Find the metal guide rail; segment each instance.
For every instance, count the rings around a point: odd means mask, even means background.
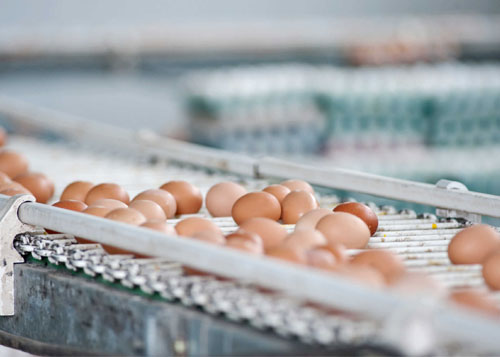
[[[71,235],[42,235],[34,233],[27,233],[16,236],[15,247],[20,253],[74,270],[82,271],[86,275],[140,290],[144,294],[160,297],[169,301],[177,301],[187,306],[200,308],[209,314],[224,315],[226,319],[259,329],[271,329],[278,335],[290,338],[297,338],[304,343],[327,346],[343,343],[354,345],[368,343],[389,344],[410,352],[412,347],[401,345],[402,336],[411,333],[399,324],[399,333],[393,333],[396,329],[378,317],[388,312],[383,307],[387,301],[378,305],[360,306],[358,312],[374,310],[361,319],[352,315],[335,314],[325,315],[323,310],[304,304],[304,299],[292,295],[263,292],[250,282],[221,280],[204,276],[185,276],[179,264],[165,258],[133,259],[129,256],[108,256],[98,244],[82,245],[76,244]],[[119,153],[95,153],[89,148],[82,150],[59,144],[50,144],[27,138],[14,138],[11,146],[24,152],[31,160],[33,169],[46,172],[55,179],[58,190],[75,178],[88,179],[98,182],[113,178],[127,188],[132,195],[149,187],[157,187],[166,180],[178,178],[188,178],[200,187],[204,193],[213,184],[227,178],[241,180],[250,189],[259,189],[266,185],[268,181],[216,174],[185,167],[170,165],[165,168],[161,163],[154,165],[129,159],[124,160]],[[458,219],[438,219],[435,215],[429,214],[418,216],[412,211],[398,212],[391,207],[377,207],[372,205],[379,215],[380,225],[378,232],[371,238],[368,247],[389,249],[401,255],[410,270],[428,272],[449,287],[484,286],[478,266],[454,266],[449,263],[446,251],[448,242],[455,233],[466,225],[466,221]],[[475,338],[466,325],[464,331],[453,334],[433,345],[434,350],[449,351],[452,346],[459,346],[462,353],[471,339]],[[237,228],[231,218],[211,218],[227,234]],[[433,329],[450,334],[445,313],[440,315],[443,326],[432,323],[427,326],[429,334]],[[338,202],[335,197],[322,196],[320,202],[322,207],[332,207]],[[491,342],[483,346],[486,351],[494,349],[496,345]],[[459,340],[467,334],[471,337],[461,346]],[[427,337],[417,341],[425,347],[429,341]],[[439,307],[431,306],[430,311],[439,314]],[[352,297],[358,303],[367,303],[366,299],[357,300]],[[74,215],[81,215],[65,212],[64,217]],[[131,228],[132,234],[142,234]],[[200,215],[210,218],[203,210]],[[400,310],[407,313],[403,304]],[[46,162],[52,162],[49,170]],[[332,296],[331,301],[339,299]]]

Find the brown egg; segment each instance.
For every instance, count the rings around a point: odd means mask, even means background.
[[[282,182],[279,184],[287,187],[292,191],[297,190],[302,190],[310,193],[314,196],[315,193],[314,190],[310,184],[302,180],[295,179],[291,179]]]
[[[88,214],[99,217],[104,217],[115,208],[113,208],[101,206],[91,205],[93,206],[89,206],[81,212]]]
[[[42,173],[26,173],[15,177],[14,181],[19,183],[31,192],[35,197],[37,202],[45,203],[53,196],[54,192],[54,183]]]
[[[26,173],[28,170],[28,162],[24,155],[10,150],[2,150],[0,153],[0,171],[6,173],[11,179],[19,175]]]
[[[310,193],[305,191],[292,191],[283,199],[282,204],[282,212],[281,216],[284,224],[294,224],[306,213],[316,208],[317,206],[316,200],[314,196]]]
[[[6,144],[8,136],[6,130],[2,127],[0,127],[0,147],[2,147]]]
[[[338,267],[338,263],[334,255],[330,251],[322,249],[318,249],[314,248],[309,250],[306,252],[307,262],[308,265],[314,267],[325,270],[336,270]]]
[[[233,206],[232,211],[232,216],[236,223],[240,225],[248,219],[256,217],[263,217],[271,219],[275,221],[279,220],[281,213],[281,206],[277,199],[272,195],[266,192],[252,192],[246,194],[238,199]]]
[[[329,243],[323,246],[317,247],[314,249],[321,249],[326,250],[333,254],[337,262],[337,264],[344,264],[348,263],[349,259],[349,255],[345,246],[341,244],[337,243]]]
[[[113,199],[120,201],[128,205],[129,201],[129,196],[127,192],[120,186],[116,184],[112,183],[103,183],[97,185],[90,189],[85,199],[85,204],[92,205],[96,201],[100,199],[106,198]]]
[[[93,202],[91,206],[97,206],[106,207],[112,209],[123,208],[127,208],[128,206],[124,202],[114,199],[106,198],[102,198],[104,199],[99,199]]]
[[[304,214],[296,223],[295,227],[295,231],[303,229],[308,230],[315,229],[317,224],[320,219],[327,215],[333,214],[331,210],[326,208],[316,208]]]
[[[221,230],[216,224],[211,221],[204,218],[198,217],[190,217],[182,220],[176,224],[175,228],[178,234],[182,236],[192,237],[195,233],[203,231],[211,231],[220,234],[222,234]]]
[[[134,209],[130,208],[118,208],[109,212],[105,217],[106,218],[111,220],[129,224],[137,226],[142,224],[146,222],[146,217],[140,212]]]
[[[429,297],[444,298],[447,294],[447,288],[428,274],[413,272],[406,272],[393,282],[390,287],[391,290],[400,294],[414,297],[418,295]]]
[[[199,212],[203,202],[203,198],[201,192],[198,188],[191,184],[185,181],[169,181],[161,186],[160,189],[164,190],[171,193],[174,197],[177,204],[177,209],[176,214],[180,215],[183,214],[193,214]]]
[[[240,229],[233,233],[229,234],[226,238],[226,246],[232,248],[237,249],[251,253],[260,255],[264,253],[263,242],[262,238],[254,232],[250,232]]]
[[[0,186],[6,184],[11,183],[12,181],[8,175],[3,172],[0,171]]]
[[[342,244],[349,249],[360,249],[365,247],[369,240],[370,236],[370,232],[367,225],[359,218],[357,216],[343,212],[335,212],[330,215],[327,215],[319,220],[316,227],[325,237],[329,243],[338,243]]]
[[[291,192],[290,188],[287,187],[282,185],[276,184],[265,187],[262,191],[269,193],[276,197],[277,199],[280,203],[281,204],[284,198]]]
[[[225,237],[223,236],[221,232],[217,232],[213,230],[206,230],[202,231],[198,231],[189,237],[192,238],[203,241],[209,243],[219,245],[223,245],[227,242],[226,241]]]
[[[385,250],[372,249],[358,253],[352,259],[350,263],[352,265],[356,265],[369,266],[379,271],[384,277],[387,284],[390,284],[400,278],[405,273],[406,269],[402,260],[399,256],[389,251]]]
[[[211,187],[207,193],[205,201],[208,212],[214,217],[227,217],[231,216],[232,205],[242,196],[248,192],[243,186],[233,182],[221,182]]]
[[[244,230],[244,231],[256,233],[261,239],[262,237],[264,251],[268,251],[277,247],[284,241],[287,235],[286,229],[281,225],[275,221],[271,219],[262,217],[256,217],[245,220],[240,226],[240,229]]]
[[[357,266],[348,264],[338,268],[335,272],[347,279],[375,288],[382,288],[385,284],[385,280],[383,276],[379,271],[368,266]]]
[[[336,206],[333,210],[335,212],[344,212],[352,214],[356,216],[365,222],[370,230],[370,234],[373,235],[376,231],[378,227],[378,218],[376,214],[367,206],[361,203],[353,202],[345,202],[347,203],[342,203]]]
[[[287,235],[287,236],[283,243],[285,245],[293,245],[305,249],[309,249],[325,245],[327,244],[327,241],[323,234],[317,230],[313,229],[309,230],[302,229],[304,230],[295,231]]]
[[[489,295],[485,292],[479,290],[471,289],[465,289],[463,290],[455,291],[450,294],[450,300],[459,305],[466,308],[479,312],[486,313],[490,316],[498,317],[500,314],[500,310],[497,305],[494,299]]]
[[[129,207],[137,210],[145,216],[148,221],[155,220],[166,220],[166,216],[161,206],[159,206],[156,202],[148,200],[136,200],[130,203]]]
[[[0,191],[0,194],[7,196],[12,196],[20,194],[31,194],[27,189],[23,188],[7,188]]]
[[[70,210],[74,211],[81,212],[87,208],[88,206],[83,202],[75,200],[62,200],[52,204],[52,206]]]
[[[134,197],[133,201],[138,200],[149,200],[155,202],[162,207],[167,218],[171,218],[175,216],[177,209],[177,205],[176,201],[174,197],[171,193],[164,190],[158,189],[149,189],[140,193],[135,197]]]
[[[61,200],[66,200],[71,199],[75,200],[84,201],[88,193],[94,186],[93,182],[83,181],[75,181],[66,186],[61,195]]]
[[[87,207],[87,205],[83,202],[75,200],[62,200],[52,204],[52,206],[64,209],[72,210],[73,211],[80,212],[84,211]],[[47,229],[46,228],[47,233],[52,234],[58,233],[58,232]],[[79,238],[77,238],[77,241],[81,242]]]
[[[307,254],[304,249],[292,246],[282,246],[272,250],[265,255],[279,259],[294,263],[307,265],[308,259]]]
[[[141,227],[148,228],[154,230],[173,236],[177,235],[177,233],[174,227],[166,222],[165,220],[157,220],[153,221],[148,221],[142,224]]]
[[[483,224],[477,224],[464,229],[456,234],[449,243],[448,250],[448,255],[451,262],[455,264],[481,264],[489,254],[493,251],[500,248],[500,236],[493,227]]]
[[[483,263],[482,274],[485,281],[488,286],[493,290],[500,290],[500,250],[497,250],[486,258]]]

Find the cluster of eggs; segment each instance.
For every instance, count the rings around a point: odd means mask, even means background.
[[[476,224],[462,230],[453,237],[448,247],[448,254],[450,261],[454,264],[482,264],[482,273],[485,283],[493,290],[500,290],[500,235],[493,227],[483,224]]]
[[[54,184],[47,176],[42,173],[34,172],[29,172],[29,164],[27,159],[23,154],[3,148],[0,152],[0,194],[11,196],[18,194],[31,194],[36,197],[37,202],[46,203],[54,194]],[[7,136],[4,129],[0,127],[0,147],[4,146],[7,140]]]

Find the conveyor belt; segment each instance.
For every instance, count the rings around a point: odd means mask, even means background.
[[[74,242],[70,237],[25,235],[19,237],[16,246],[20,252],[49,263],[59,265],[99,279],[95,281],[118,283],[134,291],[151,296],[157,296],[169,302],[175,301],[192,308],[197,307],[212,315],[222,315],[228,320],[242,324],[251,330],[262,330],[271,329],[280,339],[284,337],[294,344],[297,338],[314,350],[314,346],[332,347],[347,343],[361,348],[366,343],[376,343],[380,346],[388,337],[379,331],[380,325],[370,320],[337,315],[325,316],[324,311],[305,305],[299,300],[277,294],[263,293],[254,286],[240,282],[219,281],[211,277],[183,276],[178,264],[163,259],[139,260],[128,257],[107,257],[97,245],[77,245],[68,250]],[[205,193],[211,185],[222,180],[238,180],[250,190],[262,189],[270,181],[210,172],[175,164],[153,163],[142,160],[139,156],[126,158],[119,152],[94,152],[92,148],[53,143],[22,137],[12,139],[11,146],[25,153],[30,159],[33,170],[45,172],[56,181],[57,197],[65,185],[75,179],[86,179],[96,182],[113,181],[121,184],[133,195],[145,189],[158,186],[166,181],[177,178],[188,179],[199,187]],[[378,231],[370,240],[368,248],[379,248],[392,250],[402,256],[409,270],[428,272],[448,287],[455,288],[468,286],[485,287],[478,266],[452,266],[447,257],[446,248],[451,237],[468,223],[462,220],[439,219],[433,214],[418,215],[410,210],[397,211],[391,207],[378,207],[371,205],[378,214],[380,223]],[[199,215],[211,219],[226,233],[234,231],[236,226],[232,218],[211,218],[203,208]],[[322,207],[333,207],[338,201],[334,196],[322,196],[319,201]],[[258,353],[259,350],[248,349],[243,353]],[[293,231],[293,225],[286,225],[286,230]],[[279,353],[285,353],[285,349],[278,349]],[[447,346],[448,341],[438,347]],[[230,349],[227,353],[236,353]],[[113,352],[124,350],[107,350]]]

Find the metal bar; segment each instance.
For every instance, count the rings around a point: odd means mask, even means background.
[[[358,172],[350,170],[337,168],[323,168],[290,162],[270,157],[259,160],[258,165],[258,173],[263,177],[292,177],[306,180],[310,183],[321,186],[359,192],[387,198],[418,203],[443,208],[459,210],[500,218],[500,196],[468,191],[453,191],[441,189],[429,184]]]
[[[37,203],[22,204],[18,212],[20,220],[25,223],[67,233],[144,254],[171,259],[192,267],[219,275],[251,282],[269,288],[282,290],[294,296],[361,314],[377,319],[381,319],[388,314],[394,305],[398,303],[397,297],[361,286],[339,277],[313,269],[282,262],[268,257],[256,256],[230,249],[225,249],[196,240],[170,236],[150,230],[96,217]],[[375,310],[366,303],[367,296],[371,303],[381,307]],[[6,200],[0,196],[0,204],[5,204]]]

